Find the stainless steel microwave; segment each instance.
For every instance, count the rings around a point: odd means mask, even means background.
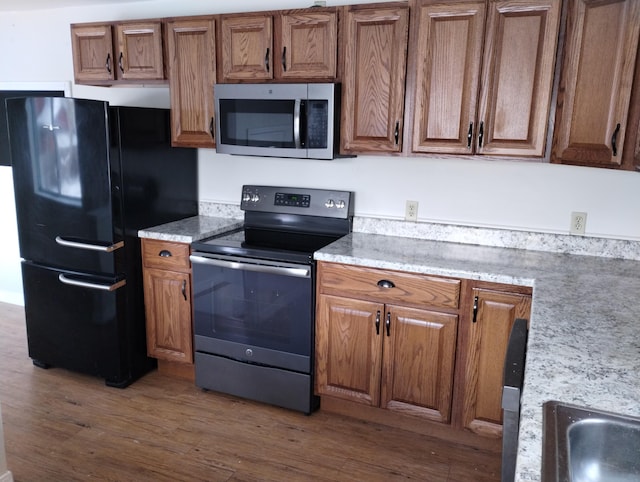
[[[216,152],[243,155],[323,159],[333,159],[337,152],[340,85],[330,83],[315,83],[303,84],[215,84],[214,89],[216,128]]]

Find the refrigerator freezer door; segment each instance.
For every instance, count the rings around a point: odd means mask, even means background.
[[[20,253],[23,259],[67,269],[114,275],[118,243],[122,241],[114,221],[113,198],[119,195],[119,168],[116,162],[110,162],[107,117],[108,104],[104,102],[53,97],[7,99],[8,126],[11,150],[19,231]]]
[[[25,297],[25,307],[29,354],[37,366],[53,366],[81,372],[105,378],[108,385],[125,386],[131,382],[130,356],[127,351],[132,344],[124,342],[128,336],[124,318],[126,298],[124,280],[116,278],[98,278],[67,271],[61,271],[27,262],[22,262]]]

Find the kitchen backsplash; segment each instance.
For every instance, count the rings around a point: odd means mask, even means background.
[[[365,233],[386,235],[489,246],[571,254],[585,255],[634,260],[640,260],[640,242],[583,236],[510,230],[421,222],[416,222],[355,216],[352,231]],[[238,205],[200,201],[199,206],[199,214],[208,216],[242,218],[243,214]]]

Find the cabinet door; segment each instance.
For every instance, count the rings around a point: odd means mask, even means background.
[[[414,152],[451,153],[472,154],[473,137],[476,129],[476,113],[486,6],[484,1],[457,3],[449,5],[434,5],[424,1],[420,4],[418,17],[417,70],[412,148]]]
[[[302,13],[279,16],[280,44],[276,50],[281,58],[275,62],[277,77],[285,79],[312,78],[324,78],[329,80],[336,77],[337,55],[337,15],[334,11],[323,13]]]
[[[117,78],[125,80],[160,80],[165,79],[162,43],[162,24],[159,20],[150,22],[129,22],[116,24],[115,29],[118,45]]]
[[[71,25],[71,31],[75,83],[90,83],[98,81],[111,81],[115,79],[115,61],[113,57],[112,29],[110,24],[92,25]]]
[[[433,0],[424,0],[420,7],[417,62],[416,101],[413,130],[413,151],[455,154],[482,154],[524,156],[543,156],[552,87],[560,12],[560,2],[550,0],[534,2],[526,1],[491,1],[488,12],[484,1],[456,3],[450,5],[432,4]]]
[[[341,148],[344,153],[355,152],[399,152],[401,148],[401,138],[403,126],[403,116],[409,9],[403,6],[387,8],[378,8],[353,9],[347,12],[345,42],[345,69],[343,85],[342,122],[342,143]]]
[[[640,26],[640,3],[636,0],[613,0],[605,2],[590,0],[577,0],[569,3],[568,21],[556,115],[552,162],[614,168],[620,167],[627,125],[627,121]]]
[[[147,337],[147,347],[148,355],[159,359],[189,363],[193,363],[192,323],[191,322],[190,275],[186,273],[152,268],[145,268],[143,273]]]
[[[446,423],[450,422],[457,332],[457,315],[395,306],[386,306],[383,351],[383,364],[380,407],[440,422]]]
[[[502,435],[502,412],[501,403],[503,380],[503,369],[508,341],[512,326],[516,318],[530,319],[531,296],[480,289],[472,289],[472,296],[475,307],[468,321],[467,343],[464,349],[466,357],[464,375],[463,426],[476,433],[487,436],[498,437]]]
[[[221,21],[222,63],[221,81],[246,80],[261,80],[273,78],[272,25],[272,17],[268,15],[248,15],[235,17],[223,17]]]
[[[318,300],[316,323],[316,374],[317,392],[322,395],[328,395],[372,406],[378,406],[380,399],[380,381],[382,357],[382,318],[384,308],[382,304],[331,296],[321,295]]]
[[[214,87],[216,76],[215,20],[211,18],[172,21],[167,23],[167,37],[171,108],[172,146],[215,148],[214,107]]]
[[[475,140],[477,153],[488,155],[543,156],[547,134],[558,34],[561,2],[556,0],[518,1],[505,0],[489,2],[479,102],[478,131]]]

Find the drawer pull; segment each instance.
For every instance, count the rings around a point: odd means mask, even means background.
[[[186,288],[186,284],[187,284],[186,280],[183,280],[182,285],[181,292],[183,296],[185,301],[187,300]]]
[[[386,321],[385,323],[387,335],[389,338],[390,334],[391,317],[391,313],[387,312],[386,317]]]
[[[162,257],[172,257],[172,253],[168,250],[164,249],[165,250],[160,251],[159,256]]]
[[[380,329],[380,317],[381,313],[380,310],[377,310],[375,322],[376,331],[376,335],[379,335]]]
[[[392,281],[383,279],[383,280],[378,281],[377,285],[382,288],[394,288],[395,286],[395,285]]]

